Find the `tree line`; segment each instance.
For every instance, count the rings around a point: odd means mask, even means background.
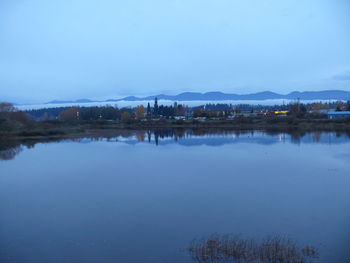
[[[156,98],[152,107],[149,102],[146,108],[142,104],[135,107],[126,107],[120,108],[116,106],[107,105],[105,106],[92,106],[88,107],[80,106],[41,109],[37,110],[28,110],[26,112],[30,119],[38,121],[47,120],[52,120],[73,121],[80,120],[84,121],[99,120],[108,120],[117,121],[115,120],[125,121],[137,119],[166,118],[168,119],[177,116],[188,116],[189,112],[189,108],[186,106],[175,102],[173,105],[158,105],[158,101]]]
[[[300,118],[307,116],[316,118],[325,117],[325,112],[331,109],[338,111],[350,110],[350,102],[345,102],[341,101],[325,103],[312,103],[304,104],[296,102],[291,104],[267,106],[263,105],[254,105],[244,104],[236,105],[221,103],[211,103],[194,107],[189,107],[185,105],[176,103],[172,105],[159,105],[156,97],[152,106],[148,103],[146,107],[142,105],[134,107],[125,107],[121,108],[109,105],[103,106],[93,106],[87,107],[83,106],[63,107],[40,109],[23,111],[18,110],[13,104],[5,102],[0,103],[0,123],[15,121],[10,125],[16,125],[25,123],[30,120],[35,121],[57,120],[66,121],[90,121],[101,120],[120,121],[141,120],[165,118],[165,119],[182,118],[227,118],[231,116],[249,115],[249,113],[256,115],[260,113],[272,113],[276,111],[288,111],[288,115]]]

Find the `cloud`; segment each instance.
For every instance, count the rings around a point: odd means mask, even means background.
[[[333,79],[341,81],[346,81],[350,80],[350,70],[346,70],[348,71],[344,71],[343,73],[338,74],[334,76],[333,75]]]

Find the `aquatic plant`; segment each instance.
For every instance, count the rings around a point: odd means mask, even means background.
[[[317,259],[319,254],[317,248],[309,245],[301,248],[295,241],[287,237],[275,235],[266,238],[260,241],[256,241],[252,239],[243,238],[237,235],[224,235],[214,234],[206,238],[196,239],[191,242],[187,250],[192,259],[193,260],[200,263],[208,262],[213,263],[226,262],[249,263],[306,263],[311,261]]]

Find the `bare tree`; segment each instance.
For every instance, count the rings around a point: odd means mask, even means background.
[[[145,109],[143,105],[140,105],[136,107],[135,110],[135,116],[137,119],[141,119],[145,117]]]
[[[66,121],[74,121],[79,120],[79,108],[77,107],[71,107],[61,112],[58,118],[59,120]]]

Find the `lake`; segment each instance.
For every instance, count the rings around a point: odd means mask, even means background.
[[[238,234],[258,240],[273,234],[288,236],[302,245],[313,245],[319,249],[320,259],[312,262],[348,263],[350,259],[350,136],[342,133],[281,133],[188,130],[169,131],[123,131],[109,136],[46,141],[2,141],[0,148],[0,263],[42,263],[94,262],[115,263],[120,262],[185,263],[194,262],[185,250],[193,238],[206,237],[214,233],[225,234]]]

